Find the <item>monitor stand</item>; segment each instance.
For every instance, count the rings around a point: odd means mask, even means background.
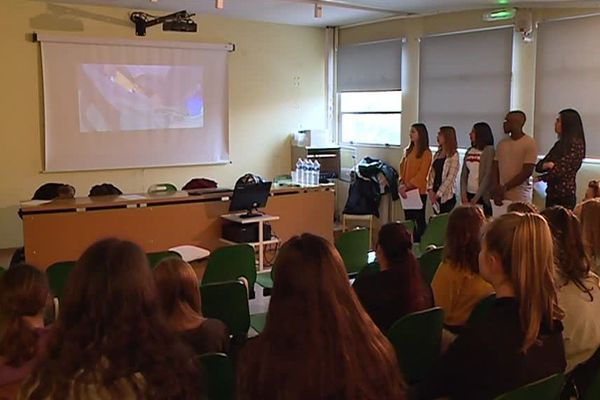
[[[263,216],[263,213],[259,212],[257,209],[254,209],[250,210],[246,210],[248,211],[244,214],[239,215],[240,218],[245,219],[258,217]]]

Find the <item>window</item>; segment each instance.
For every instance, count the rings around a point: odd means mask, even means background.
[[[554,129],[555,118],[561,109],[572,108],[580,113],[585,131],[587,158],[600,159],[600,136],[596,133],[600,122],[600,55],[598,40],[600,33],[600,17],[596,16],[546,22],[540,23],[537,38],[535,114],[534,135],[540,154],[546,154],[557,139]]]
[[[400,145],[401,85],[402,39],[392,39],[386,41],[345,45],[339,47],[337,55],[338,126],[339,140],[344,143],[361,144]]]
[[[476,122],[484,121],[489,124],[497,142],[503,137],[502,124],[510,105],[513,28],[497,28],[489,30],[425,37],[421,39],[420,66],[419,113],[420,121],[426,124],[430,135],[430,143],[435,143],[435,135],[440,127],[447,125],[453,126],[456,130],[459,147],[466,148],[470,146],[469,133]]]
[[[344,92],[339,94],[339,129],[341,142],[347,143],[358,144],[400,145],[401,109],[401,91],[373,91],[369,92]]]

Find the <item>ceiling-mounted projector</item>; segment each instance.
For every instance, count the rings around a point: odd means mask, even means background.
[[[130,20],[135,24],[136,36],[145,36],[147,28],[158,24],[162,24],[163,31],[193,32],[197,32],[197,24],[190,18],[196,15],[183,10],[178,12],[164,16],[157,17],[140,11],[135,11],[130,14]]]

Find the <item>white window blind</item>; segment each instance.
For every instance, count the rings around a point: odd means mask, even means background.
[[[512,61],[512,28],[500,28],[490,30],[426,37],[421,39],[419,109],[420,121],[426,124],[431,135],[430,140],[435,144],[435,135],[441,126],[450,125],[456,129],[459,147],[470,147],[468,134],[475,122],[485,121],[491,126],[496,142],[503,137],[502,123],[510,105],[510,96]]]
[[[338,50],[337,71],[337,92],[356,91],[401,90],[401,62],[402,42],[401,38],[387,41],[340,46]]]
[[[581,114],[586,137],[588,158],[600,158],[600,136],[597,132],[600,122],[600,16],[581,18],[540,23],[538,32],[534,135],[540,153],[545,154],[557,139],[554,130],[554,122],[559,111],[566,108],[574,108]]]

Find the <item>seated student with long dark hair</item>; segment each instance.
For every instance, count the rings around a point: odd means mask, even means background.
[[[559,305],[565,313],[563,321],[564,329],[563,334],[567,364],[566,372],[570,372],[578,365],[588,360],[600,346],[600,282],[598,276],[591,272],[592,263],[585,252],[579,222],[572,212],[561,206],[555,206],[544,210],[541,214],[548,222],[553,235],[557,254],[557,268],[556,281]]]
[[[424,281],[416,258],[412,251],[412,241],[411,236],[407,229],[400,223],[390,223],[381,227],[375,249],[380,270],[377,274],[356,278],[353,286],[359,299],[369,315],[382,332],[386,332],[396,320],[407,314],[433,307],[433,297],[429,285]]]
[[[482,400],[493,399],[506,392],[563,371],[566,365],[562,336],[562,327],[554,283],[554,257],[552,235],[546,222],[540,215],[530,214],[508,213],[491,222],[485,232],[479,257],[481,275],[494,287],[497,298],[494,305],[487,316],[465,328],[438,362],[430,375],[419,387],[419,399],[435,399],[442,397],[465,400]]]
[[[341,257],[332,244],[315,235],[304,234],[291,239],[282,246],[275,262],[275,279],[266,324],[263,332],[255,339],[248,342],[242,351],[238,365],[238,400],[276,399],[297,400],[359,400],[404,399],[403,385],[394,349],[365,312],[349,284]]]
[[[481,230],[485,221],[484,213],[478,206],[459,206],[451,212],[448,222],[443,260],[435,274],[431,285],[436,306],[441,307],[444,311],[444,323],[451,332],[458,333],[462,327],[467,321],[474,307],[483,299],[493,293],[493,287],[480,276],[478,255],[480,250],[480,242]]]
[[[83,253],[69,277],[59,316],[51,333],[46,357],[22,388],[22,397],[34,399],[198,399],[201,395],[200,378],[193,361],[193,353],[166,327],[158,302],[157,292],[145,253],[135,243],[114,239],[107,239],[95,243]]]
[[[44,312],[51,303],[50,292],[45,274],[32,266],[21,264],[7,270],[0,281],[0,313],[3,318],[0,328],[0,386],[21,381],[27,377],[43,355],[48,337],[49,328],[44,326]]]
[[[197,275],[191,266],[186,262],[178,258],[171,258],[162,261],[154,268],[153,275],[157,286],[160,302],[169,327],[180,335],[194,350],[197,355],[212,352],[227,353],[229,346],[229,336],[227,328],[224,323],[219,320],[202,317],[200,293]]]

